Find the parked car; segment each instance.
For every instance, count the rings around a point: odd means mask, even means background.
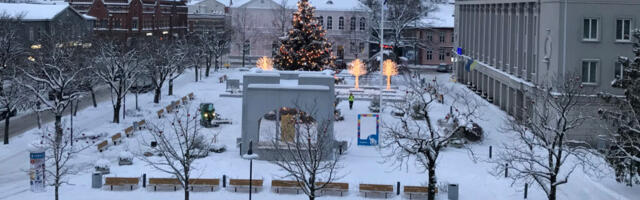
[[[437,70],[439,72],[450,72],[451,70],[451,66],[448,64],[441,63],[438,67]]]

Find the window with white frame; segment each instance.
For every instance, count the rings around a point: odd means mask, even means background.
[[[616,40],[621,41],[630,41],[630,30],[631,20],[629,19],[617,19],[616,22]]]
[[[441,48],[440,47],[438,54],[439,52],[439,59],[440,61],[444,61],[445,57],[445,50]]]
[[[443,32],[439,32],[439,42],[445,42],[445,33]]]
[[[366,19],[363,17],[361,17],[360,20],[360,25],[359,29],[361,30],[365,30],[366,23]]]
[[[332,18],[333,17],[329,16],[327,18],[327,25],[326,23],[327,29],[332,29]]]
[[[431,33],[432,32],[428,32],[426,37],[428,41],[431,41],[429,42],[433,41],[433,37]]]
[[[582,63],[582,82],[585,83],[593,83],[593,84],[597,83],[597,69],[598,61],[594,60],[584,60]]]
[[[585,18],[583,21],[583,39],[586,40],[590,40],[595,41],[593,40],[598,40],[598,29],[599,23],[597,18]]]
[[[339,30],[343,30],[344,28],[344,17],[339,17],[339,24],[338,28]]]
[[[427,60],[432,60],[433,58],[433,52],[431,50],[427,50],[426,54],[427,58]]]
[[[317,16],[317,21],[318,25],[322,27],[324,23],[324,19],[323,16],[319,16],[318,18]]]
[[[624,67],[621,62],[617,61],[616,60],[614,67],[614,78],[617,79],[622,79],[623,77],[623,69]]]

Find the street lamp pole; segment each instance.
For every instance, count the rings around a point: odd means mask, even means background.
[[[252,141],[250,141],[249,146],[249,150],[248,148],[247,154],[243,155],[243,158],[246,159],[250,160],[250,169],[249,186],[249,200],[253,199],[252,198],[252,163],[253,159],[259,158],[257,154],[253,154],[252,145]]]

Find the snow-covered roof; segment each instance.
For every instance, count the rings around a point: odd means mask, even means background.
[[[38,4],[16,3],[0,3],[0,13],[5,13],[13,17],[20,17],[24,20],[33,21],[44,21],[53,19],[57,15],[69,7],[68,3],[62,2],[57,2],[54,4]]]
[[[368,8],[358,0],[309,0],[310,4],[316,8],[316,10],[335,11],[348,11],[368,9]],[[253,0],[216,0],[226,6],[233,7],[239,7]],[[297,6],[298,0],[286,0],[286,7],[294,9],[298,7]],[[282,5],[283,1],[281,0],[271,0],[278,4]],[[232,1],[233,5],[229,6]]]
[[[451,3],[445,3],[443,4],[438,4],[433,12],[428,13],[427,17],[421,20],[421,25],[425,27],[442,28],[454,28],[454,15],[455,5]]]

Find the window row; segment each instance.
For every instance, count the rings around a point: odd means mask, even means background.
[[[600,65],[600,60],[596,59],[586,59],[582,61],[581,68],[581,79],[583,83],[595,85],[599,82],[599,78],[598,74],[604,73],[600,71],[602,67]],[[623,77],[623,72],[624,72],[622,63],[615,61],[608,70],[611,70],[613,73],[612,79],[619,79]]]
[[[438,51],[438,60],[441,61],[445,61],[446,56],[447,57],[451,57],[450,52],[446,51],[445,50],[444,48],[440,48]],[[433,54],[434,54],[432,50],[427,50],[426,53],[426,59],[429,60],[433,60]]]
[[[584,41],[599,41],[601,37],[600,31],[602,26],[599,18],[584,18],[582,23],[583,33],[583,37],[582,35]],[[632,21],[631,19],[627,19],[621,18],[623,19],[616,19],[615,26],[615,40],[623,42],[631,42],[630,38]]]
[[[427,41],[433,42],[433,37],[432,32],[421,32],[419,36],[419,39],[426,38]],[[446,36],[446,32],[439,32],[438,35],[438,42],[443,43],[445,43],[447,39]],[[451,33],[451,37],[449,38],[451,43],[453,43],[455,40],[453,33]],[[422,36],[425,35],[427,36]]]
[[[324,17],[322,16],[318,16],[317,19],[317,23],[321,26],[322,26],[329,30],[334,28],[333,27],[333,16],[329,16],[325,19],[327,19],[326,25],[325,27],[324,21]],[[350,20],[350,24],[349,29],[353,31],[354,30],[356,30],[356,24],[357,22],[356,17],[351,17]],[[360,18],[359,26],[359,30],[365,30],[366,28],[366,19],[363,17]],[[339,17],[338,20],[338,29],[340,30],[344,30],[344,17]]]

